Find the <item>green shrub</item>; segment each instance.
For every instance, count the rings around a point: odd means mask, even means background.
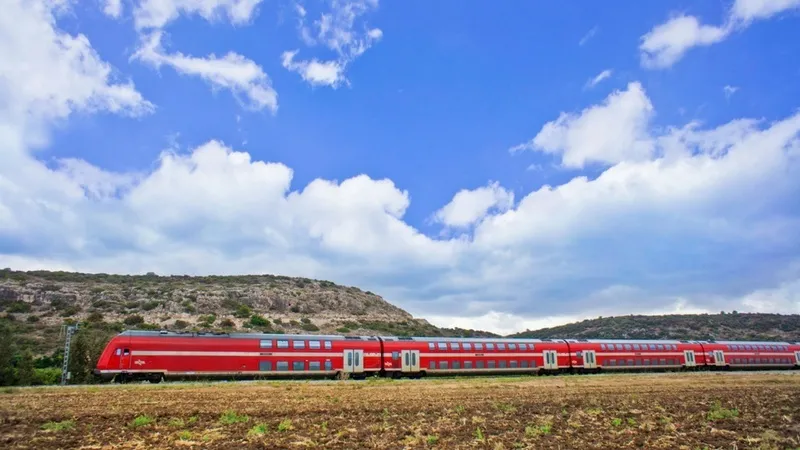
[[[40,320],[39,316],[35,315],[29,315],[26,319],[27,322],[30,323],[35,323],[39,321]]]
[[[9,313],[27,313],[31,311],[31,305],[25,302],[21,301],[15,301],[10,303],[9,303],[5,310]]]
[[[300,326],[303,330],[312,332],[319,331],[319,327],[312,323],[304,323]]]
[[[142,310],[149,311],[154,309],[161,305],[161,303],[157,301],[150,301],[145,303],[141,306]]]
[[[138,315],[130,315],[132,316],[127,316],[123,321],[124,324],[129,325],[138,325],[144,323],[144,320],[142,316]]]
[[[236,310],[234,314],[235,317],[240,318],[246,318],[251,316],[252,312],[250,308],[246,305],[239,305]]]
[[[267,319],[259,315],[255,314],[253,314],[250,318],[250,319],[249,323],[254,326],[261,327],[269,327],[271,322]]]
[[[33,385],[54,385],[60,383],[61,373],[61,369],[56,367],[50,367],[46,368],[34,368],[34,378]]]
[[[179,319],[174,322],[173,327],[177,329],[184,329],[188,327],[190,325],[189,322],[182,320]]]
[[[235,328],[235,324],[231,319],[225,318],[227,319],[223,319],[220,323],[220,326],[223,328]]]

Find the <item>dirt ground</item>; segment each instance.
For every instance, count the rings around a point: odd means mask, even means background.
[[[0,447],[7,449],[28,448],[130,448],[229,449],[252,448],[397,449],[408,448],[549,449],[628,448],[665,449],[800,449],[800,373],[728,373],[658,374],[405,380],[306,382],[265,382],[111,385],[84,387],[17,388],[0,392]]]

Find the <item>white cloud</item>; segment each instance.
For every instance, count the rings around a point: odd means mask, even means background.
[[[648,68],[661,68],[670,67],[684,55],[686,51],[697,46],[707,46],[721,41],[726,38],[730,29],[706,25],[701,25],[696,17],[690,16],[677,16],[662,24],[655,27],[641,38],[640,50],[642,66]]]
[[[156,31],[144,38],[142,45],[132,57],[158,68],[164,65],[170,66],[180,73],[193,76],[197,76],[203,79],[214,87],[228,89],[233,93],[243,106],[256,110],[268,108],[274,113],[278,107],[278,94],[273,88],[270,80],[258,64],[234,52],[230,52],[221,57],[212,54],[204,58],[186,56],[179,52],[169,54],[165,52],[161,44],[162,36],[162,31]]]
[[[244,24],[250,21],[257,11],[257,7],[263,0],[140,0],[134,9],[135,27],[139,29],[162,28],[179,17],[180,14],[191,15],[196,14],[209,21],[216,21],[224,17],[234,24]]]
[[[122,0],[104,0],[104,4],[103,11],[107,16],[114,18],[119,18],[122,13]]]
[[[68,4],[37,0],[13,0],[4,4],[4,13],[0,15],[0,59],[0,80],[4,87],[0,92],[0,119],[6,128],[0,131],[0,135],[24,137],[14,145],[6,144],[5,150],[35,141],[41,146],[46,138],[43,122],[65,118],[75,111],[106,111],[129,115],[140,115],[150,113],[155,108],[136,89],[132,81],[126,80],[98,55],[85,35],[71,35],[56,28],[56,13],[65,12]]]
[[[450,227],[465,227],[475,223],[484,217],[490,210],[505,211],[512,207],[514,202],[513,193],[501,187],[496,181],[485,186],[472,190],[463,189],[456,193],[452,200],[435,214],[436,220]]]
[[[591,79],[586,83],[585,88],[589,89],[595,86],[601,82],[611,77],[613,71],[610,69],[606,69]]]
[[[754,20],[765,20],[779,13],[800,7],[800,0],[735,0],[725,19],[724,24],[720,26],[702,25],[697,17],[684,15],[678,15],[655,27],[641,38],[640,53],[642,66],[647,68],[656,69],[670,67],[683,57],[686,52],[694,47],[711,45],[722,41],[735,31],[746,29]]]
[[[315,59],[295,62],[294,59],[298,51],[287,51],[282,54],[282,66],[288,70],[299,73],[305,81],[314,86],[321,85],[326,85],[335,88],[342,84],[347,84],[348,80],[344,76],[344,69],[346,68],[336,61],[319,61]]]
[[[344,74],[347,66],[383,37],[383,33],[381,29],[365,27],[361,30],[356,29],[356,22],[359,17],[378,7],[378,0],[330,0],[330,10],[323,13],[313,23],[313,27],[306,24],[307,10],[301,5],[295,6],[298,17],[298,28],[301,39],[307,46],[323,45],[336,54],[336,58],[325,61],[315,58],[307,60],[295,60],[298,50],[283,52],[282,63],[286,69],[300,74],[303,79],[313,85],[327,85],[335,88],[342,84],[349,84]]]
[[[724,93],[726,98],[729,98],[739,90],[739,87],[727,85],[723,87],[723,91]]]
[[[731,11],[731,15],[736,18],[743,21],[750,21],[760,19],[766,19],[782,12],[800,7],[800,0],[735,0]]]
[[[590,40],[594,37],[599,30],[599,26],[596,26],[591,29],[583,36],[579,42],[579,46],[583,46],[584,45]]]
[[[653,153],[653,143],[648,134],[648,122],[653,112],[653,108],[640,83],[630,83],[625,91],[616,91],[609,96],[603,104],[584,109],[580,114],[562,113],[557,120],[545,124],[539,133],[530,142],[513,147],[510,151],[533,150],[560,155],[564,166],[574,168],[580,168],[591,162],[613,164],[625,161],[649,160]]]

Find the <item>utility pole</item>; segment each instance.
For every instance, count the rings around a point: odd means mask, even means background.
[[[65,333],[65,343],[63,357],[62,370],[61,381],[61,385],[66,385],[69,378],[69,374],[68,370],[71,345],[71,340],[73,335],[77,330],[80,325],[76,323],[75,325],[62,325],[61,333]]]

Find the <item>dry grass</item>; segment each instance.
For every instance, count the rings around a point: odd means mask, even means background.
[[[286,382],[109,386],[98,389],[76,388],[21,389],[4,396],[0,408],[0,442],[4,448],[237,448],[399,449],[403,448],[570,449],[604,448],[693,449],[800,448],[800,377],[798,373],[772,374],[693,374],[484,378],[373,382]],[[72,423],[55,432],[52,423]],[[143,418],[148,418],[146,426],[130,426]]]

